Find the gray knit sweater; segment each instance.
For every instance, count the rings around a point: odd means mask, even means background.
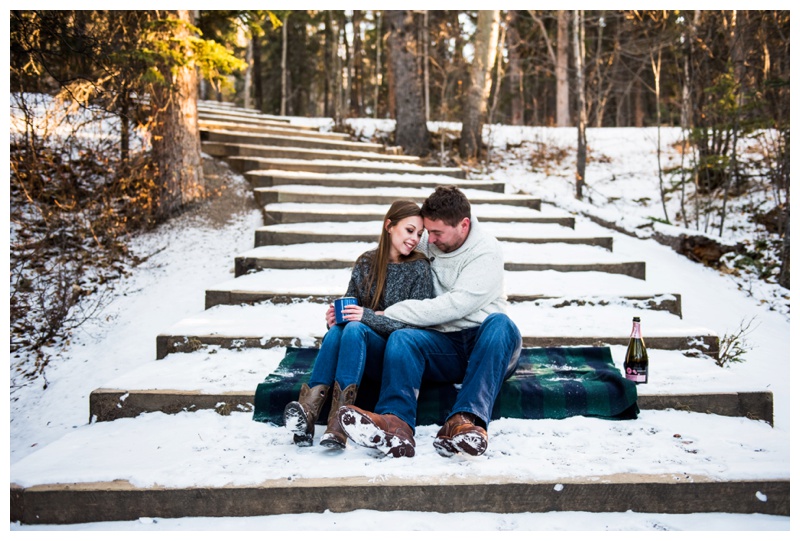
[[[419,327],[429,327],[442,332],[452,332],[479,326],[490,313],[506,313],[507,307],[504,280],[504,261],[500,243],[480,225],[473,215],[469,234],[463,245],[453,252],[444,253],[434,245],[427,242],[427,230],[417,248],[431,259],[431,267],[434,278],[434,297],[426,300],[409,300],[398,303],[386,309],[385,316]]]
[[[378,307],[378,311],[383,311],[388,307],[398,302],[409,299],[427,299],[433,296],[433,279],[428,259],[420,259],[411,262],[393,263],[388,264],[386,280],[383,295]],[[360,306],[364,306],[367,297],[366,282],[376,250],[371,250],[361,255],[355,263],[346,294],[356,298]],[[361,322],[385,337],[395,330],[414,326],[384,316],[378,315],[371,309],[365,307]]]

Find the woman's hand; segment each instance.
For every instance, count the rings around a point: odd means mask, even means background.
[[[331,304],[326,312],[326,313],[325,317],[328,328],[330,328],[334,325],[336,324],[334,308],[334,304]]]
[[[342,311],[344,315],[344,319],[349,322],[352,321],[361,321],[363,314],[364,309],[360,306],[356,305],[349,305],[344,307]]]

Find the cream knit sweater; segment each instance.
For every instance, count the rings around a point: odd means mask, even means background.
[[[491,235],[485,232],[476,219],[472,216],[470,232],[463,246],[450,253],[443,253],[435,245],[427,243],[427,232],[417,248],[430,257],[435,298],[420,300],[405,300],[389,307],[384,311],[387,317],[418,327],[429,327],[442,332],[451,332],[479,326],[489,314],[498,312],[505,313],[507,309],[507,300],[504,284],[504,262],[500,243]]]

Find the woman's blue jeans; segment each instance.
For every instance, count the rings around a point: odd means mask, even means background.
[[[335,380],[343,390],[352,383],[359,385],[366,370],[371,379],[379,380],[381,367],[383,362],[384,351],[387,343],[386,339],[366,325],[360,322],[349,322],[343,325],[335,325],[330,328],[324,337],[314,364],[308,385],[312,387],[320,384],[332,386]]]
[[[504,380],[511,376],[517,367],[522,343],[521,335],[516,325],[505,314],[497,313],[488,316],[480,326],[460,331],[446,333],[425,329],[404,329],[393,332],[389,337],[385,351],[381,391],[375,414],[395,414],[414,430],[416,422],[417,399],[422,382],[462,384],[450,413],[466,412],[474,414],[488,426],[494,404]]]

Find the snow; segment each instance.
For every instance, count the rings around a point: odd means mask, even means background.
[[[762,421],[675,411],[643,411],[635,422],[614,422],[578,417],[555,421],[497,420],[489,426],[489,448],[483,457],[441,459],[430,445],[438,427],[418,427],[415,459],[375,458],[368,450],[352,447],[337,455],[317,446],[298,448],[284,429],[252,421],[251,413],[235,412],[223,417],[210,410],[172,415],[152,413],[106,423],[90,423],[87,397],[96,388],[148,389],[157,379],[159,387],[214,392],[251,391],[279,362],[284,348],[235,351],[212,348],[155,360],[155,337],[168,332],[249,332],[261,338],[289,333],[310,340],[324,332],[323,303],[204,308],[204,291],[219,284],[231,287],[234,257],[268,252],[253,246],[253,232],[262,225],[260,211],[241,213],[222,226],[199,222],[187,215],[133,241],[136,252],[153,256],[114,287],[112,304],[74,336],[47,369],[47,389],[40,379],[10,393],[10,481],[24,484],[126,479],[136,485],[186,486],[196,484],[201,470],[203,485],[250,484],[281,478],[345,477],[458,479],[472,476],[554,481],[578,477],[606,476],[622,472],[671,475],[685,473],[699,479],[788,479],[790,474],[789,292],[769,283],[742,281],[690,261],[649,238],[648,231],[635,229],[650,216],[660,216],[654,129],[589,129],[590,155],[607,157],[589,163],[587,200],[574,200],[570,164],[532,173],[523,156],[539,143],[573,147],[575,130],[487,126],[495,162],[482,176],[508,182],[508,193],[528,193],[561,210],[578,214],[574,236],[601,235],[613,238],[613,250],[580,248],[621,261],[647,261],[647,280],[593,272],[560,275],[552,271],[509,273],[508,290],[579,296],[591,290],[612,301],[607,306],[555,308],[543,301],[512,304],[511,315],[521,328],[555,333],[569,325],[587,336],[598,333],[628,334],[633,305],[614,296],[639,291],[682,295],[683,317],[651,310],[642,316],[645,338],[661,334],[715,332],[721,337],[753,318],[745,362],[719,368],[708,357],[689,358],[675,352],[650,349],[652,377],[642,394],[767,390],[775,394],[774,428]],[[457,514],[358,511],[341,514],[329,513],[243,518],[144,518],[130,522],[52,526],[11,525],[11,530],[129,530],[137,532],[191,530],[296,530],[380,530],[385,528],[424,530],[790,530],[789,517],[720,514],[668,515],[627,513]],[[321,281],[310,285],[305,272],[285,271],[280,285],[329,292],[346,289],[346,271],[316,271]],[[376,222],[327,223],[330,232],[377,231]],[[601,228],[586,217],[589,213],[637,231],[639,238]],[[321,248],[312,243],[290,247],[273,247],[288,257],[308,257]],[[384,121],[354,123],[367,138],[392,127]],[[566,259],[575,246],[550,245],[541,254],[543,258]],[[759,235],[743,219],[731,216],[741,228],[723,237],[731,243],[746,234]],[[352,257],[370,243],[348,243],[341,256]],[[620,364],[625,347],[611,346],[614,361]],[[664,130],[662,146],[678,136],[675,130]],[[505,224],[491,224],[493,232],[511,233]],[[543,231],[557,226],[523,226]],[[509,257],[516,257],[514,246],[508,246]],[[259,282],[258,273],[246,279]]]

